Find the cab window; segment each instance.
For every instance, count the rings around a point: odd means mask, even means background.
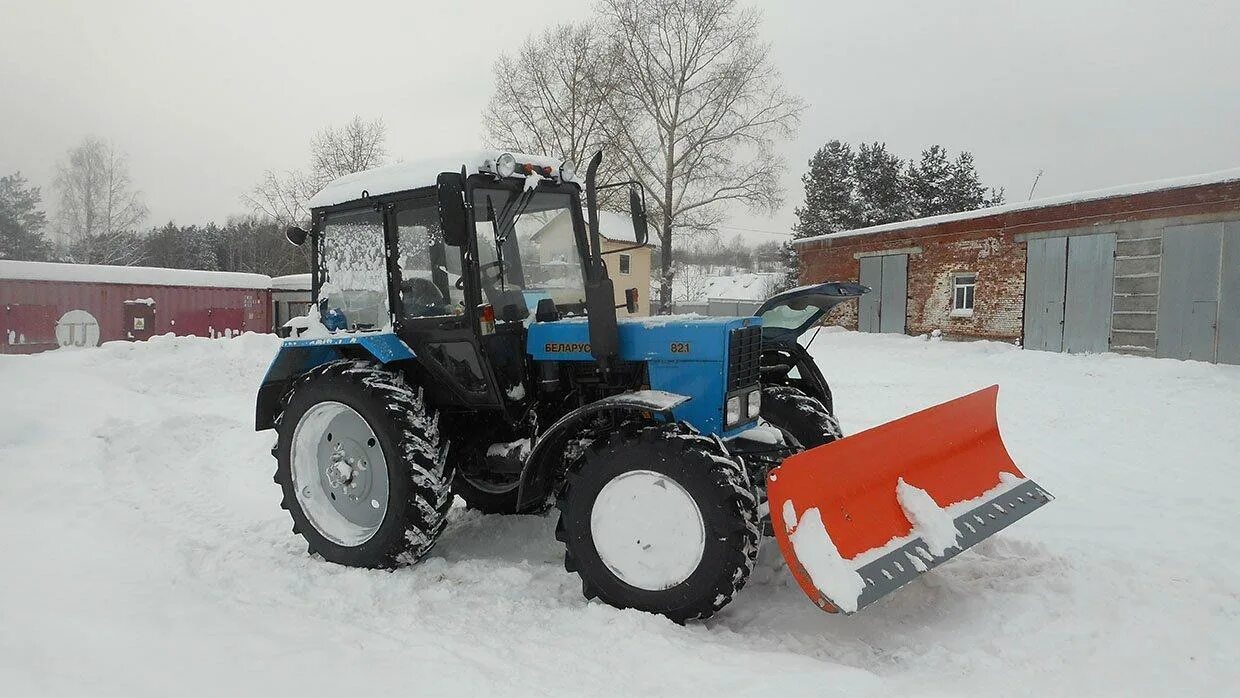
[[[357,330],[380,329],[389,324],[388,289],[383,223],[380,213],[373,209],[332,214],[325,218],[320,236],[318,300],[324,325],[332,330]]]
[[[463,310],[463,291],[456,287],[461,277],[460,251],[444,243],[437,210],[434,205],[410,205],[398,209],[396,213],[397,237],[397,265],[399,273],[399,308],[405,318],[429,317],[460,314]]]

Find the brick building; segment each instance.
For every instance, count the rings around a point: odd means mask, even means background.
[[[1240,169],[1187,178],[1147,183],[859,229],[795,241],[805,282],[854,280],[872,287],[861,303],[838,306],[831,320],[847,327],[868,331],[919,334],[939,330],[948,338],[1001,340],[1050,351],[1091,352],[1113,351],[1141,355],[1240,363]]]

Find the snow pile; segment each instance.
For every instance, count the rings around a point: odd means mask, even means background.
[[[95,696],[344,695],[364,679],[368,692],[428,695],[842,695],[1230,695],[1240,678],[1240,557],[1233,554],[1240,495],[1239,367],[1107,355],[1070,356],[1021,350],[997,343],[957,343],[823,330],[811,347],[831,384],[846,434],[998,382],[1001,430],[1016,464],[1059,499],[855,615],[824,614],[807,600],[768,539],[748,585],[716,619],[681,627],[663,619],[583,600],[579,578],[565,571],[553,516],[498,517],[455,508],[441,543],[418,566],[387,572],[341,568],[306,556],[273,483],[272,432],[253,433],[255,390],[277,347],[276,337],[249,334],[221,340],[181,337],[0,358],[0,525],[6,534],[0,588],[0,675],[5,696]]]
[[[505,151],[483,150],[428,158],[416,161],[395,163],[343,176],[331,181],[312,197],[307,204],[307,208],[325,207],[367,197],[374,197],[384,194],[435,186],[440,173],[460,173],[463,166],[471,173],[493,168],[495,159]],[[541,167],[551,167],[558,177],[561,160],[549,157],[516,153],[512,153],[518,163],[528,163]]]
[[[897,498],[906,516],[913,525],[913,532],[927,544],[928,550],[934,556],[942,556],[948,549],[956,546],[958,533],[955,527],[953,517],[937,504],[931,496],[924,490],[908,484],[904,479],[900,478],[897,487]]]
[[[812,580],[816,588],[824,594],[844,612],[853,612],[857,610],[859,596],[864,591],[865,582],[849,562],[842,557],[826,530],[818,508],[807,508],[798,521],[792,501],[785,501],[782,514],[789,538],[798,560]]]

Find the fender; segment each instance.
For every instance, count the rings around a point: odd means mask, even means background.
[[[296,377],[321,364],[344,358],[371,358],[382,365],[415,358],[413,350],[392,332],[378,332],[311,339],[301,338],[285,340],[269,368],[258,391],[255,427],[257,431],[273,428],[280,401]]]
[[[569,412],[540,434],[522,470],[517,511],[524,512],[536,511],[555,485],[556,466],[560,464],[566,442],[589,418],[600,413],[627,414],[646,420],[656,417],[662,421],[674,421],[671,410],[689,400],[691,396],[655,390],[643,390],[612,395]]]
[[[808,395],[817,399],[824,404],[828,410],[834,414],[833,397],[829,386],[821,371],[805,347],[794,341],[779,344],[763,349],[763,364],[767,366],[767,357],[774,352],[786,352],[792,360],[793,366],[798,372],[799,378],[793,379],[786,376],[781,380],[768,382],[767,376],[763,376],[763,384],[786,385],[800,389]]]

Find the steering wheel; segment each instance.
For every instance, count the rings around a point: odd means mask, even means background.
[[[485,272],[491,269],[496,269],[500,271],[496,275],[496,279],[502,272],[503,263],[497,260],[483,264],[479,268],[479,273],[480,277],[483,277]],[[464,288],[464,276],[460,276],[454,284],[455,288],[459,290]]]

